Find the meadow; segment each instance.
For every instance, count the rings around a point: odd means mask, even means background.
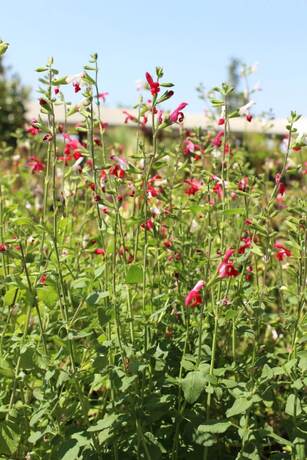
[[[15,151],[1,152],[0,225],[1,296],[0,357],[0,458],[34,460],[92,460],[96,459],[201,460],[306,460],[307,421],[306,385],[307,381],[306,322],[306,138],[295,128],[300,116],[292,111],[282,137],[264,150],[261,160],[254,158],[244,141],[231,131],[231,119],[241,117],[247,124],[255,122],[249,93],[243,106],[233,108],[230,103],[234,89],[226,82],[214,88],[209,97],[213,117],[207,129],[185,130],[184,118],[188,103],[182,94],[182,103],[170,111],[163,110],[166,101],[170,106],[175,89],[167,79],[167,69],[144,70],[145,96],[140,98],[134,112],[126,112],[127,124],[134,123],[133,140],[128,146],[111,138],[103,118],[104,98],[96,53],[78,75],[61,76],[52,59],[38,70],[40,116],[18,133]],[[68,102],[62,88],[69,88],[79,99],[75,105]],[[65,123],[59,123],[54,112],[58,105],[65,107]],[[78,111],[83,123],[73,126],[67,122]]]

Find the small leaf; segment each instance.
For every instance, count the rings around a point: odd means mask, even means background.
[[[239,414],[246,413],[247,410],[252,406],[253,402],[253,400],[249,400],[243,397],[239,397],[241,398],[236,399],[232,407],[226,411],[226,414],[228,418],[232,417]]]
[[[0,56],[4,55],[7,50],[9,46],[9,44],[5,42],[1,41],[0,42]]]
[[[210,433],[214,434],[223,433],[232,425],[229,421],[219,421],[211,420],[213,421],[209,421],[205,424],[198,427],[198,431],[202,433]]]
[[[206,381],[203,376],[201,372],[197,371],[193,371],[188,373],[181,383],[183,392],[185,397],[186,401],[192,404],[198,399],[205,386]]]
[[[9,378],[13,378],[15,374],[13,369],[11,368],[9,363],[5,359],[1,357],[0,360],[0,375],[2,375]]]
[[[291,416],[297,416],[301,414],[302,410],[300,399],[294,394],[290,394],[287,399],[285,411],[286,413],[287,414]]]
[[[126,277],[126,283],[129,284],[135,284],[142,283],[143,281],[143,270],[142,266],[137,264],[134,264],[129,266]]]
[[[117,420],[118,416],[117,414],[111,414],[109,415],[105,415],[103,419],[99,420],[97,424],[93,426],[89,427],[87,431],[90,432],[101,431],[111,427],[116,420]]]

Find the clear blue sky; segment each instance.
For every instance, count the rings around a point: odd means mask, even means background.
[[[91,52],[98,52],[101,66],[102,89],[109,91],[108,105],[133,104],[136,100],[135,80],[144,78],[145,71],[152,71],[157,64],[164,67],[166,78],[176,84],[174,102],[187,101],[193,111],[202,111],[202,103],[198,100],[195,90],[197,84],[202,81],[207,89],[225,80],[227,63],[233,55],[248,63],[259,62],[259,67],[254,81],[260,80],[263,91],[256,96],[257,112],[272,108],[277,116],[286,116],[292,108],[307,116],[307,0],[301,0],[131,0],[30,0],[9,0],[1,3],[1,38],[11,44],[5,62],[12,65],[24,82],[34,87],[33,98],[38,83],[35,68],[46,63],[48,56],[54,56],[56,66],[62,74],[72,74],[81,71]]]

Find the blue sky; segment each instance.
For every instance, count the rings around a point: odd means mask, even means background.
[[[25,83],[32,86],[34,99],[38,76],[33,69],[47,62],[48,55],[54,56],[56,66],[62,74],[73,74],[81,71],[91,52],[98,52],[101,70],[101,87],[110,93],[107,104],[114,107],[119,103],[130,105],[136,101],[135,81],[144,78],[145,70],[153,71],[156,65],[164,66],[166,80],[176,83],[174,103],[187,101],[191,111],[201,111],[203,106],[194,89],[202,81],[207,89],[226,80],[226,67],[232,55],[248,63],[259,62],[258,72],[252,81],[260,80],[263,91],[255,97],[257,111],[272,109],[277,116],[287,116],[292,108],[307,116],[307,0],[163,0],[112,0],[32,0],[28,2],[21,0],[10,0],[1,4],[1,38],[11,44],[5,62],[12,65]]]

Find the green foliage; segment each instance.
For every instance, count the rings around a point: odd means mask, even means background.
[[[23,86],[18,75],[9,73],[9,69],[6,69],[0,56],[0,143],[4,143],[10,146],[16,146],[16,139],[15,134],[18,129],[23,129],[25,124],[26,108],[27,103],[29,100],[29,89]]]
[[[242,116],[237,106],[233,116],[228,110],[237,82],[215,86],[213,102],[218,117],[224,107],[224,137],[216,140],[216,124],[209,131],[181,129],[172,136],[162,137],[179,120],[166,114],[159,125],[155,108],[164,102],[154,93],[151,108],[141,101],[139,109],[148,117],[154,116],[154,131],[135,120],[135,131],[118,133],[124,147],[105,132],[99,99],[97,55],[93,53],[84,73],[71,78],[60,76],[51,57],[46,65],[36,69],[41,77],[41,114],[27,138],[20,136],[15,151],[18,163],[9,155],[3,156],[0,195],[0,457],[9,459],[54,460],[190,460],[199,459],[234,460],[303,460],[306,456],[306,302],[306,140],[298,135],[295,124],[299,117],[294,111],[288,121],[288,150],[282,153],[277,138],[268,150],[265,134],[239,140],[229,129],[229,117]],[[78,110],[84,119],[77,129],[57,123],[54,106],[62,104],[67,115]],[[64,99],[61,85],[80,84],[80,102],[72,108]],[[163,80],[163,70],[158,66],[150,90],[155,92],[157,85],[172,86]],[[268,158],[249,158],[257,146]],[[75,134],[82,132],[82,144]]]

